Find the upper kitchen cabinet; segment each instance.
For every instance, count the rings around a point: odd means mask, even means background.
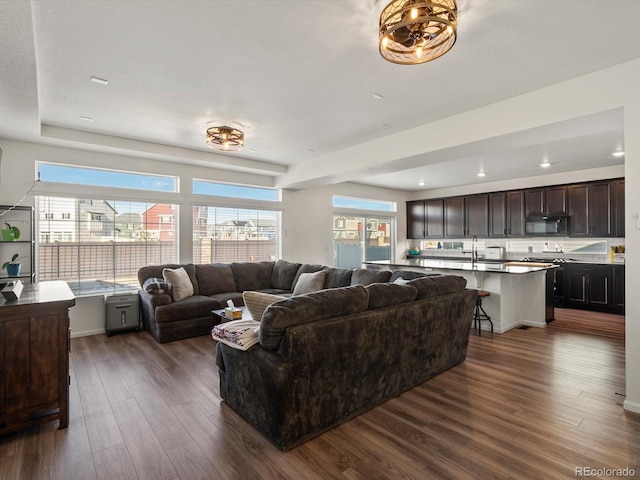
[[[525,190],[525,208],[526,216],[533,215],[562,215],[567,213],[567,186],[553,186],[551,187],[529,189]]]
[[[508,228],[507,223],[507,199],[505,192],[500,192],[496,193],[489,194],[489,236],[495,238],[506,237]]]
[[[444,208],[442,199],[434,199],[432,200],[423,200],[407,202],[407,238],[411,239],[424,238],[442,238],[444,230],[443,223]]]
[[[612,219],[611,182],[607,181],[572,185],[569,188],[569,212],[571,216],[569,226],[569,236],[574,237],[604,237],[612,235]]]
[[[625,237],[625,180],[622,179],[611,181],[612,195],[613,230],[612,235],[616,237]]]
[[[506,207],[507,229],[507,237],[525,237],[525,208],[524,191],[520,190],[515,191],[510,191],[506,192]]]
[[[444,236],[448,238],[457,238],[471,236],[488,237],[489,198],[488,194],[444,198]]]

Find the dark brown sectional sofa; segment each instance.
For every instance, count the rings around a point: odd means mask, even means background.
[[[286,450],[360,414],[462,362],[466,357],[473,310],[477,296],[476,290],[467,290],[464,277],[444,275],[411,280],[408,284],[377,283],[329,289],[281,300],[267,307],[260,320],[259,343],[243,352],[218,342],[215,355],[220,377],[220,394],[224,401],[280,449]]]
[[[248,290],[290,296],[301,274],[326,270],[324,288],[334,288],[355,285],[366,285],[377,282],[389,282],[393,272],[382,270],[358,269],[351,270],[325,267],[321,265],[296,263],[283,260],[273,261],[203,264],[169,264],[143,267],[138,272],[138,279],[141,288],[148,278],[162,278],[162,269],[184,267],[193,285],[194,296],[175,302],[169,293],[150,294],[143,290],[139,290],[141,312],[144,328],[152,334],[157,341],[162,343],[180,339],[209,334],[211,330],[211,310],[225,308],[228,300],[232,300],[236,306],[243,305],[242,293]]]

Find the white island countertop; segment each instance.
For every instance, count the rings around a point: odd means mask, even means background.
[[[524,274],[543,271],[558,266],[551,263],[530,263],[514,261],[494,262],[481,262],[447,260],[425,259],[403,259],[394,261],[371,261],[363,262],[367,265],[376,265],[389,268],[403,268],[408,267],[441,270],[456,270],[474,272],[486,272],[510,274]]]

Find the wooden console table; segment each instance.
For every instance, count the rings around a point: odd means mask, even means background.
[[[75,298],[65,281],[51,281],[25,285],[20,300],[7,302],[0,294],[0,435],[18,430],[28,426],[52,420],[59,419],[59,428],[67,428],[69,416],[69,349],[70,345],[68,309],[75,304]]]

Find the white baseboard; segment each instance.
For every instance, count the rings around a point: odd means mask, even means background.
[[[640,413],[640,403],[636,402],[632,402],[627,399],[625,399],[623,404],[623,408],[628,411],[636,413]]]
[[[72,330],[71,334],[71,338],[76,338],[80,337],[89,336],[100,334],[105,334],[106,332],[104,328],[101,329],[100,329],[85,331],[75,332]]]

